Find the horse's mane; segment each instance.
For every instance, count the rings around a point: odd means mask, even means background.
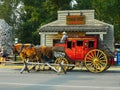
[[[16,43],[13,45],[22,45],[22,43]]]

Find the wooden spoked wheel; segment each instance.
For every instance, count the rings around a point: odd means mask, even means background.
[[[64,64],[68,64],[69,63],[67,59],[63,57],[58,57],[57,59],[56,57],[55,64],[60,64],[58,63]],[[55,69],[59,70],[60,68],[60,66],[59,65],[55,65]],[[63,66],[64,70],[66,71],[68,68],[68,66]]]
[[[108,60],[106,54],[102,51],[98,49],[95,49],[90,51],[86,54],[85,59],[85,65],[87,69],[91,72],[101,72],[105,70],[107,66],[108,62]]]

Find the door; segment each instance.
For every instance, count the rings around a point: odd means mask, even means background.
[[[67,55],[71,60],[75,60],[76,59],[75,56],[76,49],[75,48],[75,44],[74,40],[70,40],[72,41],[67,41],[67,42],[66,46],[67,44],[65,51]]]
[[[83,48],[84,50],[83,41],[84,40],[71,40],[73,41],[68,41],[67,44],[66,52],[70,59],[75,60],[83,60],[84,52]]]

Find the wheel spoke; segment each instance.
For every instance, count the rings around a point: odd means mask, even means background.
[[[99,63],[102,64],[106,64],[106,60],[100,60]]]
[[[90,55],[86,56],[92,58],[93,56],[89,54]]]
[[[94,50],[92,53],[91,51],[92,57],[96,56],[94,54]]]
[[[103,55],[100,51],[100,55],[97,57],[99,58]]]
[[[99,51],[97,51],[97,53],[96,57],[99,57]]]
[[[96,58],[96,52],[98,51],[94,50],[94,55]]]
[[[89,63],[90,62],[91,64],[92,60],[88,60],[85,62]]]
[[[101,60],[105,58],[103,55],[102,57],[98,58]]]

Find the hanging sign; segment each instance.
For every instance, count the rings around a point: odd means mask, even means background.
[[[81,25],[85,24],[85,15],[69,15],[67,16],[66,17],[66,24],[69,25]]]

